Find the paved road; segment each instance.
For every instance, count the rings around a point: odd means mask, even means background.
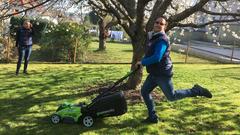
[[[191,45],[191,49],[193,49],[201,51],[206,51],[208,53],[213,55],[217,57],[222,57],[231,58],[232,52],[232,48],[228,48],[220,46],[219,46],[212,44],[208,44],[210,43],[206,44],[205,42],[201,42],[199,41],[197,42],[192,42]],[[234,58],[238,60],[240,60],[240,50],[239,48],[235,48],[233,54],[233,58]],[[186,45],[182,44],[185,49],[186,47]]]
[[[207,44],[209,45],[207,45],[203,43],[191,43],[191,50],[195,52],[198,52],[199,56],[207,54],[205,55],[209,56],[214,57],[218,59],[218,60],[221,59],[226,62],[231,62],[232,49],[224,48],[220,46],[221,47],[219,47],[215,45],[214,46],[212,45]],[[237,63],[240,63],[240,50],[239,48],[235,48],[233,55],[233,61]],[[179,47],[183,49],[186,49],[187,47],[187,45],[181,44],[175,44]]]

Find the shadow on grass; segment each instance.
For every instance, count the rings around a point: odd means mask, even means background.
[[[129,50],[131,49],[127,50],[122,50],[122,52],[131,52],[132,54],[133,50]]]
[[[6,132],[1,132],[4,134],[17,134],[32,135],[39,134],[58,135],[66,135],[64,134],[72,135],[81,134],[91,132],[89,131],[104,134],[116,134],[127,133],[132,132],[128,129],[133,129],[141,127],[137,133],[140,134],[148,130],[147,129],[146,127],[142,127],[142,125],[138,120],[128,119],[130,120],[125,120],[119,123],[117,121],[115,122],[119,124],[109,124],[103,121],[107,120],[105,119],[109,119],[111,118],[97,119],[94,124],[93,127],[88,128],[79,123],[75,123],[71,124],[62,123],[55,125],[51,123],[50,122],[48,117],[43,117],[45,118],[37,118],[33,120],[30,121],[32,122],[36,124],[29,126],[19,126],[15,128],[11,129],[6,126],[4,127],[8,129]],[[20,121],[23,122],[28,123],[29,121],[25,120],[26,121]],[[110,129],[115,129],[113,130],[108,130]]]
[[[221,78],[226,79],[224,78],[229,78],[237,80],[240,80],[240,66],[238,67],[228,67],[224,68],[208,69],[203,69],[203,71],[210,72],[216,74],[212,77],[215,78]]]
[[[231,132],[232,131],[239,131],[240,128],[236,126],[237,125],[239,125],[240,121],[239,115],[238,114],[234,114],[227,110],[223,109],[220,110],[212,107],[199,106],[189,110],[184,110],[183,112],[176,116],[177,119],[170,118],[165,121],[170,122],[171,126],[175,127],[179,130],[173,129],[167,129],[166,132],[170,134],[183,134],[181,133],[188,134],[198,134],[202,132],[203,131],[210,133],[210,132],[215,134],[222,133],[227,131]],[[223,106],[232,108],[237,109],[238,105],[234,105],[229,102],[221,102],[223,103],[216,104],[214,105],[223,107]],[[189,117],[193,117],[193,120],[189,122],[188,123],[186,119]],[[234,123],[235,125],[229,125],[224,122],[230,122],[230,121]],[[207,117],[203,117],[207,115],[209,116]]]
[[[50,123],[50,118],[45,116],[50,116],[53,112],[46,109],[46,105],[53,104],[63,100],[68,100],[80,98],[84,98],[88,96],[96,97],[95,94],[102,92],[110,86],[116,81],[112,75],[117,73],[113,71],[119,70],[112,66],[93,68],[87,67],[82,67],[78,70],[66,69],[61,68],[49,69],[45,68],[40,71],[34,70],[30,70],[31,75],[23,75],[15,76],[10,72],[5,72],[1,74],[1,78],[6,78],[6,83],[4,87],[0,89],[1,93],[7,92],[8,93],[14,93],[14,95],[4,98],[4,97],[0,99],[0,109],[7,113],[5,114],[1,113],[0,115],[2,120],[0,123],[2,130],[1,134],[26,134],[24,135],[33,134],[79,134],[84,133],[90,131],[94,131],[98,132],[98,130],[103,133],[114,134],[116,130],[110,130],[107,128],[118,128],[122,130],[118,132],[127,132],[129,127],[134,128],[140,126],[138,120],[131,120],[133,119],[126,120],[118,124],[113,124],[105,123],[101,120],[97,121],[94,127],[88,128],[78,124],[64,124],[54,125]],[[74,81],[74,77],[80,81],[82,80],[81,84],[72,85],[67,83]],[[59,94],[63,90],[68,92],[68,94]],[[91,80],[91,78],[95,77],[95,80]],[[120,88],[120,90],[122,86],[118,86],[117,89]],[[90,80],[85,82],[83,81],[90,79]],[[106,82],[103,85],[102,82]],[[62,87],[56,87],[60,85]],[[97,89],[100,87],[102,89]]]
[[[0,89],[1,93],[14,91],[14,95],[10,96],[10,94],[8,98],[0,98],[0,109],[5,111],[8,115],[1,113],[1,120],[5,120],[0,122],[1,127],[6,131],[6,134],[49,134],[47,133],[55,134],[56,130],[61,131],[61,127],[57,126],[52,126],[49,120],[44,117],[35,117],[34,114],[38,115],[39,113],[45,116],[52,112],[44,112],[44,106],[50,102],[57,102],[62,100],[73,99],[84,97],[91,95],[96,94],[96,91],[84,91],[82,90],[88,88],[92,85],[96,85],[102,82],[102,81],[106,82],[106,80],[111,81],[111,77],[112,71],[116,70],[116,68],[112,66],[106,66],[108,67],[91,68],[85,67],[81,67],[80,71],[74,71],[71,69],[66,70],[58,69],[53,69],[53,71],[48,69],[44,69],[40,72],[41,71],[30,71],[31,75],[22,75],[16,76],[9,72],[5,72],[1,74],[2,78],[6,78],[7,85]],[[62,125],[74,134],[78,132],[82,131],[82,129],[75,125],[76,131],[72,131],[72,126]],[[69,81],[74,80],[76,78],[83,82],[79,84],[71,86],[68,86]],[[69,94],[58,95],[61,91],[61,89],[67,90]],[[25,123],[15,127],[10,126],[9,123],[14,123],[18,125],[18,123]],[[95,80],[91,80],[84,82],[85,79],[88,79],[92,77],[97,77]],[[59,90],[55,90],[59,84],[64,84]],[[31,107],[36,107],[40,109],[38,110],[36,109],[31,112]],[[25,115],[32,115],[32,118],[27,116],[24,120]],[[96,126],[102,128],[105,125],[101,126]],[[108,77],[108,78],[103,79],[104,76]],[[16,94],[20,96],[14,97]],[[59,132],[64,133],[65,131]],[[108,75],[106,76],[106,72]],[[98,78],[102,78],[102,80]],[[6,123],[3,121],[7,121]]]

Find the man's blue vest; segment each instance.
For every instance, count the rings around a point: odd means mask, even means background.
[[[165,33],[159,33],[149,38],[148,36],[146,48],[145,57],[149,57],[153,55],[155,50],[155,45],[161,41],[163,41],[167,43],[167,47],[165,53],[164,53],[162,58],[161,61],[147,66],[146,67],[148,73],[153,75],[156,76],[166,76],[171,77],[173,73],[172,72],[172,67],[173,67],[171,59],[169,55],[170,55],[170,51],[171,47],[169,43],[168,39]]]

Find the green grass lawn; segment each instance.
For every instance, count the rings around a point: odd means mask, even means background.
[[[107,42],[106,45],[107,49],[104,51],[97,51],[98,49],[98,42],[92,42],[89,46],[89,47],[85,56],[84,57],[84,63],[109,63],[131,63],[132,57],[132,45],[130,44],[126,44]],[[33,51],[31,55],[31,62],[34,63],[46,63],[44,60],[43,62],[39,53],[40,46],[38,45],[33,45]],[[171,52],[171,56],[173,60],[174,63],[184,63],[185,61],[185,54],[175,53],[176,52]],[[194,57],[188,57],[188,63],[217,63],[210,61],[201,59]],[[17,59],[15,59],[14,61],[16,64]]]
[[[172,53],[172,57],[174,62],[174,75],[173,80],[175,89],[180,89],[189,88],[198,83],[208,88],[213,92],[213,99],[208,99],[200,97],[196,98],[189,98],[174,102],[168,102],[165,97],[161,100],[156,100],[156,107],[157,113],[162,121],[157,124],[146,125],[139,122],[146,117],[147,113],[146,107],[142,102],[135,104],[129,104],[127,113],[121,116],[101,119],[97,121],[93,127],[87,128],[79,124],[63,124],[55,125],[51,124],[49,117],[57,108],[58,105],[66,101],[76,103],[83,101],[89,103],[97,94],[86,96],[87,90],[105,83],[114,81],[126,74],[130,68],[130,64],[29,64],[29,71],[30,75],[24,75],[14,76],[16,64],[0,64],[0,134],[7,135],[34,135],[36,134],[57,135],[96,134],[187,134],[240,134],[240,104],[239,100],[240,94],[239,86],[240,82],[240,66],[236,65],[216,64],[206,63],[207,61],[196,58],[189,58],[200,64],[183,64],[182,55]],[[99,59],[95,62],[109,63],[110,62],[116,63],[118,62],[127,63],[131,61],[131,51],[120,51],[123,50],[130,50],[132,46],[113,44],[109,45],[106,52],[92,52],[97,49],[97,44],[92,44],[90,50],[92,60]],[[114,53],[116,59],[109,60]],[[144,71],[144,79],[148,73]],[[159,88],[155,90],[162,94]]]
[[[98,49],[98,43],[96,42],[92,42],[89,47],[88,54],[87,54],[85,62],[90,63],[131,63],[132,55],[132,48],[131,44],[110,43],[108,42],[106,43],[106,47],[107,47],[106,51],[98,52],[95,51]],[[185,55],[179,54],[180,53],[171,52],[171,56],[173,60],[173,62],[177,63],[181,63],[185,62]],[[188,57],[188,63],[215,63],[213,62],[212,62],[194,57]]]

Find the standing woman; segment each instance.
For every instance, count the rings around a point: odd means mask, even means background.
[[[153,31],[148,33],[148,38],[146,48],[145,56],[141,61],[136,63],[141,65],[146,66],[147,72],[149,73],[142,87],[141,92],[143,98],[148,110],[148,116],[147,118],[143,120],[143,122],[150,123],[157,123],[158,121],[158,117],[156,114],[155,108],[154,106],[154,102],[150,94],[151,94],[152,90],[158,86],[160,87],[162,91],[169,101],[174,101],[188,97],[205,96],[203,97],[211,98],[212,94],[206,89],[197,84],[195,84],[192,88],[183,90],[174,90],[172,80],[172,74],[173,76],[172,69],[173,67],[172,62],[170,56],[170,51],[171,47],[168,41],[168,37],[165,33],[165,29],[167,28],[167,21],[165,17],[160,17],[155,20]]]
[[[33,32],[32,25],[29,20],[25,20],[22,27],[19,28],[16,34],[16,46],[18,49],[18,59],[16,71],[16,76],[17,74],[18,76],[21,65],[21,63],[24,56],[24,68],[23,73],[26,74],[27,74],[27,69],[29,61],[30,55],[31,55],[32,47],[33,42],[32,41]]]

